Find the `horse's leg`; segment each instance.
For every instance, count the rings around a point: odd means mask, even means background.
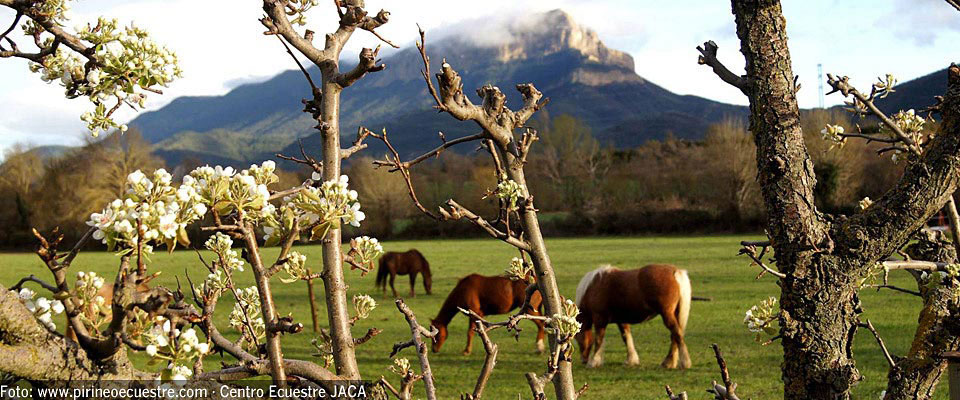
[[[585,365],[588,361],[593,343],[593,328],[585,324],[581,329],[583,339],[580,350],[581,360]]]
[[[411,297],[415,297],[415,283],[417,275],[417,272],[415,272],[411,271],[410,276],[410,295]]]
[[[636,351],[629,324],[618,324],[619,329],[623,340],[626,345],[627,349],[627,356],[626,365],[639,365],[639,359],[638,355]]]
[[[604,350],[604,346],[605,344],[604,339],[607,322],[603,321],[599,323],[595,322],[595,344],[593,345],[594,351],[593,355],[590,359],[587,364],[588,367],[593,368],[599,367],[603,364]]]
[[[397,274],[391,270],[391,274],[389,282],[391,288],[393,293],[394,298],[398,298],[399,297],[397,293],[394,285]]]
[[[678,364],[679,352],[680,347],[683,342],[682,332],[674,314],[672,310],[663,310],[661,314],[664,324],[671,333],[671,342],[670,349],[667,356],[661,364],[662,367],[670,369],[677,368]]]
[[[466,346],[463,351],[463,355],[469,355],[472,350],[472,342],[474,334],[474,328],[476,325],[477,318],[470,316],[469,321],[467,332],[467,337]],[[484,315],[480,312],[476,312],[482,319]]]
[[[544,325],[543,321],[533,320],[533,322],[537,325],[538,329],[536,340],[536,350],[537,354],[542,354],[545,349],[545,336]]]

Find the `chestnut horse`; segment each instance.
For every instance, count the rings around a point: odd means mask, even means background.
[[[425,291],[428,295],[432,294],[432,279],[429,264],[423,255],[414,248],[403,253],[395,252],[387,252],[380,258],[376,280],[376,287],[382,288],[382,292],[386,292],[387,275],[389,275],[389,283],[393,293],[394,297],[398,297],[394,284],[395,279],[397,275],[410,275],[410,296],[414,298],[415,294],[414,290],[417,273],[423,274],[423,282]]]
[[[459,308],[471,310],[481,317],[492,315],[506,314],[523,305],[528,284],[524,281],[514,280],[501,276],[488,277],[476,274],[472,274],[460,280],[444,302],[437,316],[431,320],[431,325],[437,328],[439,332],[435,338],[432,348],[433,352],[438,352],[447,338],[447,326],[455,315],[460,313]],[[535,292],[530,301],[529,308],[521,311],[534,315],[541,315],[538,311],[542,301],[539,291]],[[468,355],[471,351],[476,319],[470,316],[467,332],[467,341],[463,354]],[[542,352],[544,348],[544,329],[542,321],[533,321],[538,326],[538,331],[536,344],[538,352]]]
[[[580,310],[578,320],[583,327],[576,337],[581,349],[581,359],[590,367],[599,367],[603,362],[603,352],[605,329],[609,323],[617,324],[628,350],[627,365],[638,365],[639,361],[630,331],[630,324],[642,323],[660,315],[666,328],[671,331],[671,346],[668,354],[661,365],[666,368],[687,368],[692,365],[684,340],[684,334],[689,314],[692,291],[687,271],[670,265],[654,264],[634,270],[622,270],[606,265],[588,273],[579,282],[576,292],[576,302]],[[595,339],[591,328],[595,331]]]

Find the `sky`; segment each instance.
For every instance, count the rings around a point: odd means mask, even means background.
[[[452,29],[465,19],[502,18],[560,8],[571,14],[576,21],[595,30],[608,47],[628,52],[635,58],[637,74],[676,93],[695,95],[733,104],[746,104],[747,100],[739,91],[717,79],[707,67],[697,65],[696,46],[713,39],[720,47],[719,58],[735,73],[742,74],[743,63],[729,1],[705,0],[483,0],[366,0],[366,7],[372,13],[381,8],[391,11],[391,21],[377,31],[404,47],[413,46],[419,24],[429,33]],[[817,65],[822,63],[824,72],[850,76],[855,84],[866,89],[875,78],[891,72],[903,82],[940,69],[959,59],[954,46],[960,42],[960,14],[942,0],[786,0],[783,5],[794,69],[803,87],[798,96],[802,108],[819,106]],[[262,34],[260,2],[250,0],[81,0],[73,2],[73,22],[95,21],[101,15],[134,22],[178,54],[185,75],[159,95],[151,95],[146,104],[151,111],[179,96],[216,96],[244,83],[261,81],[295,66],[276,39]],[[0,151],[13,145],[80,144],[88,134],[78,116],[91,106],[85,99],[66,100],[58,83],[44,84],[23,59],[0,59]],[[337,25],[333,5],[324,1],[310,13],[308,27],[317,32],[333,31]],[[379,41],[365,31],[355,34],[343,54],[352,58],[361,47],[375,47]],[[483,32],[483,25],[467,24],[475,37],[496,36],[496,32]],[[7,26],[14,14],[0,9],[0,25]],[[122,122],[133,118],[136,114],[125,108],[118,117]],[[827,106],[843,101],[837,93],[825,98]]]

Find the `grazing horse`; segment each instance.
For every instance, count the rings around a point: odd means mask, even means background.
[[[410,296],[414,298],[415,294],[414,290],[417,273],[423,274],[423,282],[425,291],[428,295],[432,294],[432,279],[428,261],[425,258],[418,250],[412,249],[404,253],[394,252],[387,252],[380,258],[376,281],[376,286],[382,289],[385,294],[386,290],[387,276],[389,274],[389,283],[392,290],[394,297],[398,297],[394,284],[395,279],[397,275],[410,275]]]
[[[630,331],[630,325],[644,322],[660,315],[666,328],[671,331],[671,346],[668,354],[661,365],[666,368],[688,368],[692,364],[683,338],[689,314],[692,291],[687,271],[670,265],[654,264],[634,270],[622,270],[606,265],[588,273],[579,282],[576,292],[576,302],[580,310],[578,320],[583,325],[576,337],[581,350],[581,359],[590,367],[599,367],[603,362],[603,352],[605,329],[609,323],[617,324],[628,351],[627,365],[638,365],[639,361]]]
[[[522,306],[524,302],[528,283],[520,280],[512,280],[506,277],[498,276],[489,277],[476,274],[472,274],[460,280],[443,304],[437,316],[431,320],[431,325],[439,330],[432,347],[433,352],[438,352],[447,338],[447,326],[455,315],[460,313],[459,308],[471,310],[481,317],[492,315],[506,314],[515,309]],[[531,298],[529,308],[521,311],[533,315],[540,315],[538,310],[542,302],[540,292],[535,292]],[[462,354],[467,355],[471,352],[476,319],[471,316],[469,320],[466,346]],[[544,348],[544,329],[542,321],[532,321],[537,325],[538,330],[536,346],[538,352],[542,352]]]

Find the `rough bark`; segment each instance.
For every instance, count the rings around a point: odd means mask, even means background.
[[[922,158],[913,162],[893,189],[865,211],[835,224],[815,208],[813,189],[816,183],[813,166],[803,142],[795,94],[797,89],[787,45],[786,23],[778,0],[732,0],[742,52],[746,60],[745,92],[750,100],[750,128],[757,144],[758,175],[768,217],[768,234],[777,255],[777,267],[786,275],[780,282],[782,290],[780,322],[784,361],[782,367],[785,399],[848,399],[853,385],[861,379],[854,362],[851,348],[860,310],[857,279],[865,274],[869,265],[904,245],[912,233],[945,204],[956,187],[960,162],[960,120],[960,102],[955,89],[948,90],[941,107],[943,121],[940,134],[926,147]],[[960,70],[951,67],[951,73],[960,77]],[[955,87],[960,78],[950,80]]]
[[[919,278],[919,274],[911,271],[918,279],[923,305],[918,320],[918,327],[909,351],[905,356],[896,358],[896,365],[889,369],[885,400],[928,399],[932,398],[937,384],[946,370],[947,362],[939,355],[947,351],[956,351],[960,346],[960,319],[957,315],[952,293],[956,288],[948,286],[943,286],[932,289],[924,288]],[[940,262],[952,263],[957,261],[956,252],[951,243],[936,237],[927,237],[923,235],[918,242],[909,246],[906,251],[912,258]]]

